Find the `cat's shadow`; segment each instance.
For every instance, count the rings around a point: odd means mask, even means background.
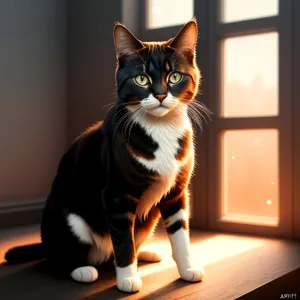
[[[46,300],[65,299],[63,300],[74,299],[86,299],[90,300],[107,299],[155,299],[161,295],[182,288],[188,284],[181,280],[175,280],[164,287],[156,290],[153,285],[155,277],[151,274],[143,278],[144,286],[141,292],[134,294],[121,293],[116,287],[115,271],[112,264],[107,264],[98,268],[99,272],[99,278],[95,283],[89,284],[83,284],[75,282],[69,279],[61,278],[51,273],[43,260],[39,262],[22,264],[23,265],[9,265],[5,263],[0,265],[0,300],[6,300],[15,299]],[[166,269],[159,273],[159,277],[167,276]],[[151,282],[151,292],[148,288],[149,282]],[[140,262],[140,266],[149,264]]]
[[[37,299],[52,299],[84,299],[86,295],[90,294],[89,291],[101,286],[107,281],[111,282],[114,286],[115,282],[115,278],[114,269],[112,265],[101,266],[99,269],[99,280],[91,284],[83,284],[75,282],[70,279],[63,278],[57,274],[53,274],[43,260],[39,262],[29,263],[18,265],[10,265],[6,263],[0,264],[0,300],[21,299],[28,299],[32,300]]]

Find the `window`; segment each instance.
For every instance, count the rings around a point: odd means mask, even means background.
[[[147,0],[147,28],[151,29],[160,28],[179,25],[183,24],[189,21],[193,17],[194,13],[194,0],[184,0],[186,1],[178,0]]]
[[[210,126],[209,165],[210,170],[209,185],[209,228],[252,233],[292,236],[292,162],[291,158],[292,152],[292,116],[291,76],[292,64],[285,58],[291,54],[291,24],[290,20],[292,11],[287,1],[254,1],[214,0],[210,2],[211,17],[210,21],[211,29],[209,33],[210,61],[208,69],[212,70],[210,80],[210,98],[212,109],[216,114],[213,122]]]
[[[266,116],[278,116],[278,34],[277,32],[258,34],[224,39],[222,53],[222,65],[223,69],[222,86],[222,117],[243,117]]]
[[[222,16],[222,22],[231,22],[242,21],[252,19],[265,17],[270,16],[274,16],[278,14],[278,4],[279,4],[278,0],[262,0],[264,1],[258,0],[224,0],[221,2]]]
[[[232,0],[160,1],[148,0],[141,15],[146,21],[141,31],[143,40],[164,40],[174,36],[185,22],[195,15],[197,19],[200,37],[197,48],[197,61],[202,73],[201,96],[196,97],[215,113],[212,121],[208,123],[203,132],[197,130],[197,161],[193,183],[192,203],[193,213],[192,226],[198,228],[286,237],[296,236],[300,238],[300,187],[298,183],[300,179],[300,106],[299,102],[300,60],[300,5],[298,0]]]
[[[221,137],[221,177],[222,187],[221,185],[222,208],[221,219],[231,221],[272,225],[277,226],[279,221],[278,168],[278,130],[272,129],[256,129],[252,130],[231,130],[225,131]]]

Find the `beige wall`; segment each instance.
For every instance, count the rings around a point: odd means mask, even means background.
[[[7,202],[31,199],[46,196],[56,169],[59,157],[66,146],[66,65],[65,61],[66,49],[66,2],[61,0],[49,0],[45,1],[37,0],[0,0],[0,7],[0,204]]]
[[[59,160],[70,143],[84,128],[104,117],[106,109],[102,107],[116,99],[112,94],[114,90],[115,53],[113,44],[112,33],[114,21],[122,21],[122,0],[106,2],[97,0],[84,1],[80,0],[0,0],[0,228],[39,222],[43,206],[43,201],[47,195],[56,171]]]

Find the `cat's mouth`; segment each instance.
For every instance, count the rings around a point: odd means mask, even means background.
[[[169,96],[165,99],[163,101],[159,101],[151,95],[150,97],[141,102],[142,107],[145,112],[150,115],[157,117],[162,117],[166,115],[177,106],[178,102],[176,98]]]
[[[144,108],[145,112],[149,114],[157,117],[161,117],[166,115],[171,109],[167,107],[162,104],[160,104],[160,105],[154,108],[148,109]]]

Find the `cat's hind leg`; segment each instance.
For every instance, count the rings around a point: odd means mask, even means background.
[[[98,278],[98,272],[96,268],[92,266],[84,266],[76,268],[70,274],[73,279],[78,282],[81,282],[88,283],[96,281]]]
[[[159,262],[163,259],[162,258],[157,252],[148,250],[140,250],[138,254],[138,259],[139,261],[152,262]]]
[[[54,214],[57,216],[51,215],[51,218],[44,217],[42,224],[42,235],[43,243],[46,247],[46,261],[52,273],[57,276],[65,278],[69,277],[78,282],[88,283],[96,281],[98,277],[98,271],[89,261],[89,254],[93,244],[93,241],[87,224],[80,216],[73,214],[64,215],[60,214]]]

